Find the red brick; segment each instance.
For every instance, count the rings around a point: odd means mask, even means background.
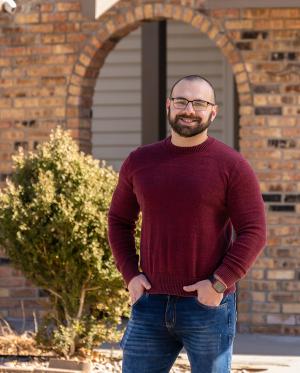
[[[9,298],[0,298],[0,308],[4,308],[8,309],[13,308],[19,308],[20,306],[20,301],[18,300],[13,300]]]
[[[62,2],[60,3],[56,3],[56,10],[59,12],[79,11],[80,11],[80,2]]]
[[[201,32],[205,33],[210,29],[211,25],[210,19],[209,21],[206,17],[201,24],[199,30],[200,28]],[[223,50],[225,50],[224,48]]]
[[[259,268],[263,269],[268,268],[274,268],[274,259],[272,258],[264,257],[260,256],[256,261],[255,266],[255,268]]]
[[[144,10],[145,18],[147,19],[151,19],[153,18],[154,10],[153,6],[152,4],[148,4],[144,6]]]
[[[8,316],[12,318],[21,319],[25,316],[26,319],[32,320],[33,318],[33,312],[35,312],[35,310],[31,309],[26,309],[22,310],[20,300],[19,303],[17,307],[16,308],[12,308],[8,310]],[[23,370],[19,373],[24,373],[27,371],[23,371]],[[33,373],[37,371],[35,370],[31,372]],[[12,373],[16,373],[18,372],[14,372]],[[47,370],[46,372],[43,373],[47,373]],[[65,373],[67,373],[66,371]]]
[[[24,285],[24,278],[10,277],[6,277],[8,278],[1,278],[1,286],[4,287],[8,288],[15,287],[20,287]]]
[[[15,82],[16,86],[28,87],[32,87],[40,85],[40,81],[39,79],[29,78],[19,78],[18,80],[17,78]]]
[[[52,12],[54,8],[53,4],[41,4],[40,8],[42,13],[48,12]]]
[[[89,32],[87,33],[98,31],[99,27],[99,23],[93,22],[82,22],[81,25],[81,30],[84,32]]]
[[[42,42],[46,44],[64,43],[66,38],[64,34],[50,34],[42,36]]]
[[[183,15],[182,21],[187,22],[185,23],[190,23],[193,17],[194,12],[192,11],[194,10],[189,9],[185,9]]]
[[[9,297],[9,293],[10,293],[8,289],[0,288],[0,298],[5,298]]]
[[[284,23],[284,28],[295,30],[296,29],[300,29],[300,20],[298,19],[296,20],[285,20]]]
[[[275,117],[269,116],[267,120],[268,121],[268,125],[273,127],[276,126],[281,127],[282,125],[282,117]],[[296,126],[296,118],[292,118],[286,117],[285,119],[284,117],[285,123],[285,128],[289,126]]]
[[[37,296],[37,289],[35,288],[16,288],[10,290],[10,296],[13,298],[22,298],[20,299],[28,298],[32,298]]]
[[[223,47],[225,47],[228,42],[229,44],[229,40],[227,36],[228,35],[223,35],[219,34],[215,39],[214,41],[219,48],[223,49]]]
[[[292,235],[296,233],[297,233],[297,228],[293,226],[292,226],[280,225],[282,226],[277,226],[273,228],[271,226],[269,232],[271,235],[272,236],[287,236]]]
[[[296,30],[274,30],[272,34],[273,34],[273,38],[276,40],[287,40],[297,38],[297,35],[298,31]]]
[[[49,302],[48,298],[36,298],[34,299],[24,299],[24,305],[25,309],[28,308],[35,309],[46,308],[48,305],[49,307]]]
[[[258,312],[275,313],[280,312],[281,308],[279,303],[269,303],[263,302],[265,303],[255,303],[252,305],[252,309],[254,312]]]
[[[288,304],[283,304],[282,309],[283,309],[283,313],[288,314],[299,314],[300,312],[300,304],[298,303],[286,303]]]
[[[270,16],[273,18],[279,18],[281,19],[286,18],[284,19],[291,18],[299,18],[300,16],[300,9],[298,8],[285,9],[283,8],[278,8],[276,9],[270,9]]]
[[[240,18],[240,9],[214,9],[210,11],[211,16],[213,17],[225,19],[228,18]]]
[[[54,25],[52,24],[35,24],[30,26],[30,32],[33,33],[48,33],[53,32],[54,28]]]
[[[266,323],[266,314],[264,313],[260,313],[256,312],[251,315],[251,323],[254,324],[261,324],[265,325]]]
[[[282,334],[287,335],[292,335],[299,336],[300,334],[300,327],[298,326],[282,326]]]
[[[85,41],[88,37],[88,36],[84,34],[74,33],[68,33],[67,36],[67,43],[70,43],[77,42],[77,43]]]
[[[252,20],[228,20],[226,21],[225,22],[225,27],[230,30],[237,29],[251,29],[253,28],[253,24]]]
[[[86,130],[76,130],[70,129],[70,132],[73,138],[80,139],[78,138],[85,140],[89,140],[91,139],[91,135],[90,131]]]
[[[264,292],[256,292],[252,291],[251,293],[251,297],[254,303],[255,302],[265,302],[267,297],[266,298],[266,293]]]
[[[36,56],[24,56],[16,57],[15,59],[17,66],[22,67],[20,66],[35,65],[38,63],[46,63],[47,59],[51,56],[38,56],[34,55]]]
[[[83,16],[82,13],[76,12],[69,12],[68,15],[68,20],[71,21],[79,21],[83,20]]]
[[[52,50],[52,46],[33,46],[29,48],[28,48],[31,55],[34,54],[36,54],[40,56],[42,54],[52,54],[53,48]]]
[[[11,61],[9,60],[11,59],[0,58],[0,67],[3,67],[10,66]]]
[[[256,18],[269,18],[270,14],[270,9],[259,8],[253,9],[246,9],[242,10],[242,15],[246,18],[251,18],[249,19]]]
[[[8,108],[12,106],[12,102],[11,99],[1,99],[0,97],[0,109],[4,108]]]
[[[30,49],[26,47],[6,47],[5,49],[1,51],[1,57],[10,56],[15,56],[30,55]]]
[[[72,118],[73,119],[68,119],[67,123],[67,127],[70,128],[78,128],[91,129],[91,124],[90,119],[86,119]]]
[[[143,11],[143,7],[141,6],[139,6],[135,8],[134,11],[136,20],[142,20],[144,17]]]
[[[43,85],[50,86],[55,86],[60,85],[64,86],[66,83],[66,78],[63,76],[49,76],[51,77],[46,76],[42,78],[42,81]]]
[[[238,322],[239,324],[245,322],[249,323],[249,321],[250,323],[252,319],[251,314],[247,313],[245,313],[239,312],[238,315]]]
[[[43,16],[42,17],[41,21],[44,23],[50,22],[48,23],[55,22],[63,22],[67,21],[67,13],[45,13],[41,15]]]
[[[10,97],[18,97],[22,98],[27,97],[27,98],[34,97],[39,97],[60,96],[65,96],[66,92],[66,87],[64,86],[46,86],[48,87],[36,88],[31,88],[30,90],[26,89],[15,90],[10,93],[8,93]]]
[[[75,54],[69,54],[64,56],[66,61],[66,64],[71,64],[73,66],[78,60],[78,56]]]
[[[40,19],[39,14],[40,13],[33,13],[29,14],[21,13],[17,13],[14,18],[14,22],[18,24],[25,24],[38,23]]]
[[[215,40],[217,36],[219,33],[219,29],[217,27],[213,26],[207,33],[207,34],[210,39]]]
[[[53,53],[56,54],[62,54],[75,53],[77,51],[78,47],[72,44],[57,44],[59,45],[55,45],[51,48],[53,48]]]
[[[12,272],[12,268],[9,266],[0,266],[0,278],[11,276]]]
[[[49,66],[51,65],[47,66],[37,66],[29,67],[27,68],[27,72],[28,76],[36,77],[41,76],[65,76],[70,74],[72,70],[72,66],[68,66],[62,65],[61,66],[57,65]]]
[[[60,118],[65,116],[65,107],[61,107],[63,108],[28,108],[26,111],[27,116],[30,118],[34,117],[39,118],[43,118],[56,117]]]
[[[161,6],[161,8],[160,9],[159,6],[161,4],[155,4],[155,9],[157,5],[159,11],[161,9],[161,15],[166,17],[167,18],[171,18],[173,14],[173,19],[180,19],[181,21],[182,12],[180,8],[176,6],[172,6],[171,4],[166,4]],[[176,18],[179,17],[181,18]]]
[[[265,280],[261,281],[260,280],[258,281],[254,281],[250,284],[252,284],[252,289],[256,291],[272,291],[277,290],[278,285],[277,285],[276,281]]]
[[[237,308],[238,310],[238,314],[241,313],[248,312],[249,314],[250,309],[250,305],[251,304],[247,303],[238,302]]]
[[[289,303],[292,302],[299,302],[300,296],[299,294],[283,292],[282,291],[280,292],[272,292],[269,294],[268,295],[268,301],[271,302]]]
[[[6,128],[5,129],[13,127],[12,126],[12,122],[8,121],[1,121],[0,124],[0,129]],[[1,150],[3,151],[3,143],[1,146]],[[11,144],[7,144],[8,146]]]
[[[299,172],[295,173],[291,172],[282,172],[282,180],[287,181],[300,181],[300,177]]]
[[[267,278],[270,279],[287,280],[287,279],[291,280],[295,279],[295,272],[292,270],[267,270]]]
[[[244,82],[246,83],[239,84],[237,85],[237,89],[240,94],[242,93],[246,93],[250,92],[250,87],[248,82]],[[253,112],[253,108],[249,106],[242,106],[240,111],[241,113],[241,115],[251,115]],[[237,61],[236,58],[235,61]]]
[[[298,281],[282,281],[281,284],[281,289],[286,291],[289,292],[293,292],[295,291],[299,292],[300,290],[300,282]]]
[[[56,106],[60,106],[64,105],[65,101],[65,97],[59,98],[25,98],[15,99],[14,102],[14,106],[18,108],[33,107],[38,107],[45,106],[49,107]]]
[[[282,326],[267,325],[263,326],[260,325],[256,326],[250,326],[248,330],[246,331],[249,333],[254,333],[271,334],[283,334],[282,327]]]

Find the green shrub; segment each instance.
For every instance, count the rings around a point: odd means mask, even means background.
[[[22,270],[25,276],[38,286],[48,291],[49,295],[51,311],[41,326],[37,336],[39,342],[58,353],[68,357],[83,351],[87,353],[94,347],[104,341],[114,341],[121,336],[117,329],[121,316],[128,314],[128,294],[125,289],[124,283],[116,269],[108,243],[107,232],[107,214],[112,196],[117,180],[117,173],[103,161],[93,160],[91,156],[83,154],[67,132],[58,129],[52,133],[49,141],[38,147],[37,152],[26,155],[21,150],[14,158],[14,173],[11,181],[7,181],[7,187],[0,192],[0,242],[16,267]],[[140,220],[137,229],[137,245],[139,244]]]

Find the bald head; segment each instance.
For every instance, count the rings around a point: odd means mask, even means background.
[[[212,103],[216,103],[216,97],[214,88],[212,84],[205,78],[199,75],[190,75],[181,78],[174,83],[171,89],[169,97],[173,97],[173,93],[176,97],[176,91],[180,91],[183,86],[187,87],[189,82],[193,85],[199,84],[199,89],[203,90],[205,94],[206,98],[202,98]]]

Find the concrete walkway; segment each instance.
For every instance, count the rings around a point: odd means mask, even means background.
[[[260,355],[283,356],[289,356],[300,357],[300,337],[296,336],[283,336],[273,335],[251,334],[237,334],[234,345],[234,354],[241,355]],[[299,367],[299,373],[300,373],[300,365]]]
[[[232,369],[245,369],[245,371],[275,373],[300,373],[300,337],[252,334],[238,334],[235,339]]]
[[[235,339],[232,366],[232,372],[236,371],[248,373],[260,372],[271,373],[300,373],[300,337],[289,336],[285,336],[253,334],[237,334]],[[182,361],[187,360],[187,356],[184,350],[180,354],[180,360]],[[111,345],[103,345],[100,347],[106,349],[112,347]],[[115,351],[120,349],[116,344],[113,347]]]

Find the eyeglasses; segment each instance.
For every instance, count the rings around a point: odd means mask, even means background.
[[[171,96],[170,100],[172,100],[175,108],[178,109],[185,109],[191,101],[194,110],[197,111],[204,111],[207,109],[208,105],[212,105],[212,106],[216,105],[212,103],[204,100],[188,100],[185,98],[178,97],[176,98],[172,98]]]

